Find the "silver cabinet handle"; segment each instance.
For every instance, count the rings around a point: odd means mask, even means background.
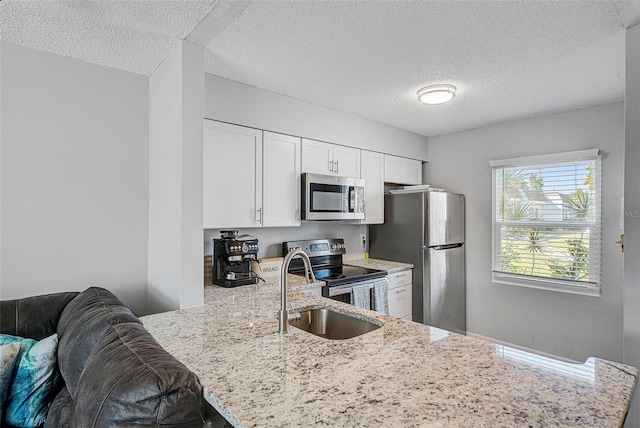
[[[395,293],[397,294],[406,292],[407,290],[408,289],[404,288],[400,290],[396,290]]]
[[[340,161],[336,160],[335,159],[336,170],[336,174],[340,173],[339,172],[339,164],[338,162]]]
[[[300,220],[300,210],[296,210],[295,215],[295,220]]]
[[[255,221],[261,223],[262,221],[262,208],[260,208],[256,210],[257,214],[257,219],[256,217]]]
[[[329,163],[329,169],[331,173],[335,172],[333,170],[333,165],[334,161],[332,160],[330,160]]]

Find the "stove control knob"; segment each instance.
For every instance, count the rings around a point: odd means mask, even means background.
[[[247,245],[245,244],[243,244],[241,249],[243,250],[241,251],[245,253],[248,252],[249,249]]]

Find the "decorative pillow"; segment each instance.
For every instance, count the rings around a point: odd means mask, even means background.
[[[13,373],[16,360],[21,347],[20,342],[14,342],[0,346],[0,423],[2,420],[3,410],[11,383],[13,377]]]
[[[8,393],[3,423],[18,427],[37,427],[45,421],[59,375],[57,367],[57,348],[58,340],[57,333],[39,341],[7,335],[0,335],[0,345],[17,342],[21,345],[16,363],[17,369]]]

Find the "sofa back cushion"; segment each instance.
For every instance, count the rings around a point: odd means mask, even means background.
[[[56,332],[58,322],[62,312],[69,302],[73,300],[78,294],[77,292],[64,292],[11,300],[0,301],[0,333],[32,339],[38,341],[50,336]]]
[[[138,324],[119,324],[110,326],[87,361],[84,371],[78,382],[71,412],[71,425],[85,427],[113,427],[146,426],[202,427],[203,422],[201,410],[202,402],[202,388],[196,375],[162,348],[145,328]]]
[[[102,288],[92,287],[80,293],[65,307],[60,316],[57,329],[59,338],[58,357],[59,368],[71,397],[75,397],[76,385],[88,358],[96,344],[111,325],[122,323],[140,323],[139,319],[110,292]]]

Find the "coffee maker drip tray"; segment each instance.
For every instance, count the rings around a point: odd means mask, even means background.
[[[213,284],[228,288],[231,288],[246,285],[257,284],[259,280],[258,276],[252,275],[244,277],[237,277],[237,275],[235,279],[214,279]]]

